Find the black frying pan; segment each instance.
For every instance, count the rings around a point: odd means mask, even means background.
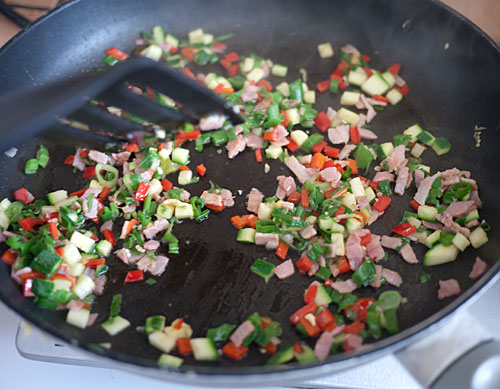
[[[475,284],[468,277],[476,253],[469,249],[456,262],[428,269],[407,265],[396,255],[391,255],[386,265],[402,274],[404,281],[400,291],[410,301],[399,309],[400,333],[373,344],[354,353],[332,356],[324,364],[328,368],[290,364],[270,369],[262,366],[266,358],[254,350],[241,362],[197,363],[188,358],[182,369],[205,375],[267,374],[251,380],[280,380],[329,373],[400,348],[425,333],[424,329],[454,311],[493,277],[500,266],[496,261],[500,246],[500,230],[495,224],[500,218],[500,203],[496,200],[500,189],[498,153],[500,116],[500,54],[498,46],[472,24],[440,3],[420,0],[370,2],[361,0],[313,1],[174,1],[151,0],[142,4],[132,0],[88,0],[70,2],[36,23],[16,37],[0,52],[0,90],[5,93],[24,86],[39,84],[97,66],[105,49],[114,46],[130,50],[139,33],[159,23],[180,37],[198,26],[214,34],[237,33],[227,43],[242,55],[254,52],[290,66],[289,80],[298,78],[298,68],[307,67],[311,85],[328,77],[338,60],[320,60],[316,52],[317,43],[330,41],[337,50],[345,43],[351,43],[372,57],[373,67],[384,68],[393,62],[403,63],[402,74],[411,87],[411,93],[396,107],[390,108],[374,120],[373,129],[384,142],[416,121],[435,134],[452,140],[453,150],[439,161],[427,152],[425,157],[434,171],[456,166],[470,170],[480,186],[480,194],[485,204],[482,214],[493,226],[489,243],[478,251],[492,269]],[[254,258],[270,254],[260,247],[245,247],[234,242],[235,232],[228,222],[229,217],[244,212],[243,198],[238,198],[236,206],[200,224],[184,223],[177,230],[181,240],[181,255],[172,259],[165,274],[156,285],[129,285],[123,289],[121,283],[127,268],[119,260],[111,259],[112,269],[105,294],[92,310],[100,313],[99,322],[105,320],[112,295],[120,291],[124,294],[123,315],[133,323],[129,329],[111,339],[96,325],[83,331],[66,324],[62,313],[53,313],[39,308],[21,296],[18,286],[11,281],[8,267],[0,263],[0,299],[24,317],[50,333],[79,346],[120,361],[151,368],[141,372],[178,379],[169,371],[153,371],[159,352],[148,345],[146,337],[135,332],[135,326],[142,325],[146,316],[164,313],[169,321],[182,315],[192,326],[195,334],[202,335],[209,328],[225,322],[239,323],[255,311],[280,321],[284,329],[283,341],[288,344],[297,338],[287,318],[302,305],[301,296],[310,279],[296,275],[284,281],[272,280],[267,285],[248,270]],[[38,197],[57,189],[78,189],[83,185],[62,162],[78,145],[97,146],[98,141],[53,133],[41,139],[28,140],[14,160],[0,156],[0,198],[11,195],[14,189],[25,186]],[[265,176],[251,153],[246,151],[230,164],[211,147],[205,162],[214,181],[234,192],[241,188],[245,193],[257,182],[267,196],[275,191],[275,176],[285,171],[279,163],[271,163],[271,173]],[[33,155],[40,141],[50,149],[52,169],[43,169],[35,178],[21,174],[25,160]],[[395,199],[396,205],[376,226],[375,232],[385,233],[400,220],[411,194]],[[458,298],[441,301],[436,298],[438,280],[454,277],[460,282],[463,292]],[[481,147],[476,149],[472,135],[476,125],[484,127]],[[339,105],[326,95],[319,98],[319,108]],[[94,350],[93,343],[112,341],[112,350]],[[432,274],[432,280],[423,286],[418,280],[425,271]],[[201,180],[190,192],[197,193],[208,187],[207,181]],[[202,156],[195,153],[192,161],[197,164]],[[416,246],[417,255],[422,259],[423,249]],[[362,290],[364,296],[376,293]],[[377,293],[388,289],[385,285]],[[209,382],[203,377],[198,382]]]

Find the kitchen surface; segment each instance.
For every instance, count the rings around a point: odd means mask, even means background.
[[[119,387],[123,389],[145,387],[149,389],[162,388],[185,388],[185,386],[169,384],[120,371],[107,368],[89,354],[74,350],[54,339],[42,334],[28,325],[20,322],[20,318],[0,303],[0,319],[2,330],[0,334],[0,362],[2,377],[0,388],[57,388],[70,385],[72,389],[88,388]],[[304,383],[296,382],[294,386],[316,388],[421,388],[394,356],[391,355],[359,367],[333,376]],[[495,40],[500,41],[500,0],[444,0],[444,2],[465,15],[482,28]],[[472,315],[478,319],[490,333],[500,334],[500,309],[491,310],[491,306],[497,306],[500,299],[500,282],[498,282],[467,308]],[[47,10],[65,1],[58,0],[5,0],[16,11],[29,20],[35,20],[47,12]],[[21,29],[0,13],[0,47]]]

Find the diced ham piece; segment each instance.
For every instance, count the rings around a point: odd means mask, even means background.
[[[69,309],[67,310],[76,311],[80,311],[86,304],[84,301],[80,300],[71,300],[70,302],[66,304],[66,307]]]
[[[407,161],[405,157],[405,146],[403,145],[399,145],[392,150],[387,157],[383,162],[382,164],[381,164],[383,168],[386,162],[388,164],[388,168],[387,170],[391,172],[403,166],[407,163]]]
[[[482,205],[482,203],[479,197],[478,191],[477,190],[470,192],[470,200],[474,202],[478,207]]]
[[[361,336],[353,334],[346,334],[345,338],[344,339],[344,347],[352,351],[356,350],[357,349],[362,346],[363,342],[363,338]]]
[[[435,216],[437,220],[444,224],[444,228],[453,232],[459,232],[466,237],[469,237],[470,233],[469,229],[461,226],[457,223],[453,221],[452,217],[446,211],[441,214],[437,213]]]
[[[435,175],[427,177],[422,180],[418,186],[418,188],[414,198],[415,201],[422,205],[426,203],[425,202],[427,198],[431,188],[434,181],[437,177],[437,173]]]
[[[367,110],[366,118],[366,122],[369,123],[371,122],[376,115],[376,112],[366,97],[363,93],[361,93],[360,98],[361,103],[362,103]]]
[[[408,178],[411,177],[408,167],[404,166],[399,169],[397,177],[395,186],[394,191],[396,194],[403,195],[408,181]]]
[[[340,125],[340,126],[333,128],[329,128],[328,131],[328,137],[329,139],[332,144],[337,144],[348,143],[349,141],[349,125]]]
[[[323,361],[330,355],[331,347],[333,343],[334,337],[339,334],[344,330],[345,326],[346,325],[342,325],[335,328],[331,331],[326,331],[322,333],[316,342],[314,349],[315,355],[319,361]]]
[[[381,243],[382,247],[388,248],[394,250],[402,245],[402,241],[400,238],[392,237],[384,235],[381,239]]]
[[[89,200],[84,200],[82,206],[83,204],[83,212],[85,217],[90,219],[95,218],[98,216],[98,201],[94,198],[92,198],[91,207],[89,208],[88,204]]]
[[[439,282],[438,299],[442,299],[460,294],[461,292],[460,286],[457,280],[455,279],[450,279],[448,280],[439,280]]]
[[[391,182],[395,181],[394,180],[394,174],[391,173],[386,171],[379,171],[381,172],[377,172],[372,180],[375,183],[388,180]]]
[[[136,209],[136,204],[130,204],[122,208],[122,210],[125,214],[129,214],[134,212]]]
[[[76,151],[75,155],[74,153],[74,159],[72,165],[72,166],[77,168],[78,170],[83,171],[85,168],[85,164],[80,154],[80,153],[82,150],[83,149],[79,148]]]
[[[256,111],[263,111],[267,110],[268,107],[272,105],[273,101],[269,98],[265,98],[255,106],[253,110]]]
[[[148,240],[144,245],[144,249],[154,251],[158,249],[160,245],[160,242],[155,240]]]
[[[165,230],[169,227],[169,223],[167,219],[161,218],[159,218],[154,222],[152,226],[150,226],[145,229],[144,229],[143,233],[146,238],[147,239],[151,239],[155,237],[155,235],[161,231]]]
[[[221,189],[219,193],[222,198],[222,202],[224,207],[230,207],[234,206],[234,199],[232,193],[232,192],[227,189]]]
[[[455,168],[453,168],[447,170],[443,172],[439,172],[440,176],[442,180],[442,186],[447,187],[460,182],[461,177],[461,173],[459,169]]]
[[[400,251],[400,254],[405,262],[412,264],[418,263],[418,261],[414,252],[412,248],[408,242],[407,244],[402,247]]]
[[[104,291],[105,283],[106,285],[107,277],[104,275],[100,275],[102,276],[97,277],[94,282],[95,282],[93,292],[98,295],[102,295]]]
[[[322,247],[329,249],[327,250],[328,252],[323,255],[327,258],[334,258],[336,255],[336,248],[337,248],[336,244],[331,243],[329,244],[323,244]]]
[[[422,225],[426,228],[432,230],[441,230],[443,227],[443,225],[439,223],[422,220]]]
[[[296,191],[296,185],[294,180],[293,177],[289,176],[278,176],[277,178],[278,182],[278,186],[275,194],[278,199],[282,200],[286,197],[290,196],[292,193]]]
[[[470,228],[475,227],[480,225],[480,224],[479,220],[472,220],[466,223],[466,227],[470,229]]]
[[[312,177],[312,175],[308,173],[306,167],[299,163],[295,156],[293,156],[285,158],[285,163],[290,170],[294,173],[301,183],[303,183],[308,180]]]
[[[397,76],[396,74],[395,79],[396,86],[400,87],[400,88],[404,86],[405,84],[406,86],[406,81],[398,75]]]
[[[249,211],[257,214],[258,212],[259,207],[262,202],[264,198],[264,196],[258,189],[254,188],[252,188],[250,192],[247,196],[248,200],[247,209]]]
[[[87,189],[80,198],[83,200],[88,198],[91,194],[94,194],[94,197],[98,197],[98,196],[102,191],[102,189]]]
[[[361,209],[365,208],[370,209],[369,207],[370,203],[366,196],[359,196],[361,197],[357,197],[357,201],[359,209]]]
[[[244,135],[247,147],[256,149],[260,149],[264,147],[264,139],[255,135],[251,133]]]
[[[256,85],[252,85],[250,84],[244,88],[244,92],[242,93],[240,97],[242,102],[244,103],[250,101],[258,99],[259,95],[260,87]]]
[[[350,266],[353,271],[357,270],[362,263],[365,254],[363,246],[361,246],[361,237],[369,233],[369,230],[356,230],[351,232],[347,240],[346,245],[346,256],[349,262]]]
[[[371,212],[369,219],[367,221],[367,225],[369,226],[375,222],[381,214],[382,213],[380,213],[374,209],[372,209]]]
[[[358,127],[359,134],[362,139],[368,139],[373,140],[378,138],[378,136],[372,131],[364,128]]]
[[[205,201],[205,204],[219,207],[223,206],[223,201],[222,196],[219,195],[215,193],[211,193],[207,191],[204,191],[200,197],[201,198]]]
[[[275,249],[278,247],[279,241],[279,235],[275,233],[261,233],[257,232],[255,235],[255,244],[258,245],[265,245],[266,249],[271,250],[271,249]]]
[[[476,257],[476,259],[469,276],[471,279],[475,280],[481,277],[486,271],[488,267],[488,264],[479,257]]]
[[[217,114],[213,114],[202,118],[199,123],[199,127],[201,131],[207,131],[219,129],[222,127],[226,119],[225,116]]]
[[[395,271],[384,268],[382,268],[381,275],[381,277],[385,278],[388,283],[394,286],[399,287],[402,283],[403,281],[401,276]]]
[[[310,239],[316,235],[317,233],[317,232],[312,225],[309,225],[301,231],[300,230],[300,235],[305,239]]]
[[[152,169],[149,169],[140,173],[140,177],[145,181],[150,181],[152,179],[154,172]]]
[[[383,269],[382,266],[378,265],[375,265],[376,274],[374,279],[371,281],[369,285],[375,288],[377,288],[381,286],[382,269]]]
[[[27,199],[27,203],[29,204],[35,200],[35,198],[27,189],[26,191]]]
[[[310,277],[314,276],[317,272],[319,270],[320,266],[318,262],[314,262],[312,267],[311,268],[307,273],[309,277]]]
[[[448,207],[446,210],[447,213],[454,218],[458,218],[467,214],[472,211],[477,207],[474,201],[473,200],[469,200],[467,201],[462,201],[452,202]]]
[[[113,153],[112,156],[112,158],[116,160],[116,162],[118,165],[122,165],[130,158],[131,154],[131,152],[124,151],[124,152],[117,153]]]
[[[131,257],[132,256],[130,250],[125,248],[123,248],[115,252],[116,255],[123,263],[128,264]]]
[[[361,113],[359,115],[360,120],[356,123],[356,128],[357,126],[360,131],[362,128],[362,125],[363,127],[366,123],[366,120],[367,118],[365,114]],[[364,109],[364,107],[360,108],[357,109]],[[366,130],[364,127],[363,130]],[[361,131],[360,132],[360,137],[361,135]],[[377,136],[373,133],[373,135]],[[364,133],[367,134],[369,133]],[[358,102],[359,104],[359,101]]]
[[[91,313],[89,316],[86,326],[87,327],[88,327],[92,326],[95,322],[99,314],[97,313]]]
[[[100,228],[100,232],[104,232],[105,230],[109,230],[111,231],[113,227],[113,221],[111,220],[107,220],[109,221],[104,222]]]
[[[346,144],[341,150],[338,156],[338,159],[341,160],[348,157],[350,153],[356,149],[357,147],[357,145],[350,144]]]
[[[294,274],[294,268],[293,263],[291,259],[289,259],[274,268],[274,274],[280,279],[284,279],[289,277]]]
[[[326,181],[331,183],[332,187],[337,187],[341,179],[341,173],[334,167],[328,167],[320,171],[320,175],[324,181]]]
[[[159,256],[155,259],[151,259],[148,255],[144,255],[137,263],[137,267],[141,270],[150,272],[153,275],[157,276],[162,274],[168,264],[169,260],[166,256]]]
[[[96,150],[90,150],[88,154],[89,159],[90,159],[98,163],[104,164],[108,163],[109,159],[109,157],[104,153],[100,152]]]
[[[414,173],[415,177],[415,183],[417,187],[419,186],[422,181],[425,177],[425,173],[421,170],[417,169]]]
[[[355,290],[356,290],[358,286],[354,280],[350,279],[349,279],[345,281],[337,281],[332,283],[331,287],[341,294],[351,293]]]
[[[246,320],[231,334],[230,339],[233,344],[237,347],[241,346],[243,342],[255,329],[251,321],[247,320]]]
[[[225,146],[228,152],[228,158],[232,159],[233,158],[239,153],[243,151],[244,150],[246,146],[246,142],[245,138],[241,135],[238,135],[236,139],[228,142]]]
[[[347,44],[341,48],[341,52],[342,51],[347,54],[360,54],[359,50],[351,44]]]
[[[371,234],[371,238],[370,242],[366,246],[366,253],[372,260],[376,261],[381,259],[385,257],[385,253],[381,245],[381,240],[380,236],[373,234]]]

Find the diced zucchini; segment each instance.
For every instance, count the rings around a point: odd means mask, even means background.
[[[333,57],[334,53],[334,51],[331,44],[329,42],[325,42],[325,43],[320,44],[317,46],[319,54],[321,58],[328,58]]]
[[[162,48],[155,44],[151,44],[143,50],[141,52],[141,56],[146,57],[155,61],[159,61],[160,60],[163,53]]]
[[[82,251],[89,253],[93,248],[95,243],[94,240],[77,231],[74,231],[69,241]]]
[[[178,147],[174,149],[173,148],[171,160],[174,162],[181,165],[185,165],[188,163],[190,155],[190,151],[187,149],[180,147]]]
[[[425,146],[421,145],[420,143],[416,143],[411,150],[411,153],[414,157],[419,158],[425,150],[426,149]]]
[[[350,124],[354,125],[358,123],[360,118],[358,114],[343,107],[341,108],[340,108],[337,114],[338,117],[342,120]]]
[[[422,222],[418,219],[414,217],[409,217],[407,221],[410,224],[414,226],[418,229],[422,224]]]
[[[374,191],[371,187],[367,187],[365,190],[365,196],[369,202],[370,202],[376,198],[376,195]]]
[[[72,284],[71,281],[70,281],[66,279],[59,279],[57,278],[52,281],[54,285],[54,291],[59,290],[64,290],[69,292],[71,288]]]
[[[394,148],[394,146],[392,142],[385,142],[387,143],[380,144],[378,151],[379,156],[382,160],[388,157],[388,156]]]
[[[182,186],[190,184],[192,179],[193,175],[191,170],[181,170],[179,173],[178,177],[178,181],[179,185],[183,185]]]
[[[285,65],[274,64],[272,67],[271,71],[272,75],[280,77],[284,77],[287,75],[288,67],[284,66]]]
[[[369,208],[363,208],[360,211],[366,218],[367,221],[370,217],[371,215],[371,212],[367,209]]]
[[[59,190],[47,194],[47,197],[51,205],[53,205],[59,202],[68,198],[68,192],[64,190]]]
[[[0,209],[0,227],[4,229],[4,230],[8,229],[10,222],[10,220],[5,211]]]
[[[334,221],[333,218],[320,218],[318,223],[320,228],[323,230],[330,230]]]
[[[120,316],[115,316],[110,318],[105,322],[101,324],[101,326],[109,335],[113,336],[117,334],[130,326],[130,322],[122,317]]]
[[[344,91],[341,97],[340,105],[356,105],[358,102],[360,98],[360,92]]]
[[[362,91],[363,91],[371,96],[376,95],[382,95],[386,93],[390,88],[390,86],[384,78],[383,76],[378,73],[375,73],[365,81],[361,87]]]
[[[420,219],[433,222],[437,220],[435,216],[437,213],[437,208],[431,206],[423,205],[422,205],[418,207],[418,209],[417,214]]]
[[[90,310],[83,308],[79,310],[68,310],[68,312],[66,318],[66,322],[72,325],[83,329],[86,328],[90,314]]]
[[[355,197],[360,197],[365,196],[365,190],[362,182],[360,178],[358,177],[354,177],[350,182],[351,190]]]
[[[465,222],[467,223],[473,220],[479,220],[479,213],[477,209],[475,209],[466,215]]]
[[[156,194],[160,194],[163,190],[161,183],[158,179],[152,179],[150,182],[150,188],[148,192],[148,195],[152,196]]]
[[[192,44],[195,43],[203,43],[204,31],[200,28],[193,30],[188,33],[189,42]]]
[[[444,244],[438,244],[432,248],[425,253],[423,263],[424,266],[433,266],[455,261],[459,253],[458,248],[452,244],[453,245],[447,246],[442,245]]]
[[[255,243],[255,236],[256,230],[252,228],[243,228],[238,231],[238,235],[237,236],[236,241],[241,242],[251,243]]]
[[[348,81],[350,85],[358,86],[359,87],[366,81],[368,77],[365,71],[361,67],[357,67],[355,70],[351,70],[348,74]]]
[[[158,366],[163,367],[169,367],[176,368],[182,365],[182,364],[184,360],[181,358],[167,354],[163,354],[162,353],[158,360]]]
[[[204,33],[202,41],[203,44],[208,45],[214,42],[214,37],[213,35],[208,33]]]
[[[174,348],[176,343],[176,339],[166,334],[162,331],[154,331],[148,335],[148,339],[150,344],[154,347],[166,353],[168,353]]]
[[[330,236],[332,244],[336,244],[336,255],[339,256],[344,256],[345,254],[344,237],[342,233],[334,233],[330,235]]]
[[[318,285],[316,295],[314,301],[318,307],[319,306],[322,305],[327,306],[333,301],[323,285],[319,284],[321,285]]]
[[[312,362],[316,360],[316,357],[313,350],[307,344],[303,343],[300,344],[302,351],[302,353],[298,353],[294,351],[294,355],[298,362],[301,363],[307,363]]]
[[[283,82],[276,86],[276,90],[282,94],[283,96],[288,97],[289,95],[289,85],[287,82]]]
[[[175,207],[170,205],[167,205],[162,203],[158,206],[156,214],[158,217],[166,219],[170,219],[174,214],[175,210]]]
[[[383,73],[382,72],[382,76],[386,82],[390,85],[390,89],[391,88],[395,85],[395,80],[396,82],[395,76],[391,73],[387,71]]]
[[[342,197],[341,203],[345,206],[351,209],[352,209],[356,208],[357,204],[357,201],[355,196],[353,193],[347,192]]]
[[[417,138],[418,135],[423,131],[422,127],[418,124],[415,124],[403,131],[403,134],[412,136],[411,137],[411,142],[416,142]]]
[[[266,365],[277,365],[286,363],[292,360],[294,356],[293,347],[290,345],[278,351],[270,357],[266,363]]]
[[[266,158],[273,159],[278,159],[281,154],[283,151],[282,147],[280,146],[271,145],[265,150],[266,156]]]
[[[243,73],[247,73],[251,71],[254,68],[255,62],[254,58],[248,57],[246,57],[243,62],[244,63],[240,64],[240,69]]]
[[[437,230],[435,231],[429,235],[427,237],[425,240],[425,244],[430,248],[439,241],[440,237],[440,232],[441,231]]]
[[[212,360],[216,360],[220,357],[213,341],[209,338],[195,338],[190,341],[194,356],[195,360],[206,360],[208,361]]]
[[[352,217],[348,219],[347,220],[345,224],[345,225],[348,231],[351,232],[355,230],[361,229],[363,226],[362,222],[356,218]]]
[[[463,252],[470,244],[470,242],[465,236],[458,232],[457,232],[452,242],[459,250]]]
[[[165,160],[168,159],[172,151],[172,149],[163,148],[163,149],[158,152],[159,155],[161,159]]]
[[[165,37],[163,29],[160,25],[158,25],[153,27],[152,32],[153,38],[156,44],[163,44],[165,40]]]
[[[429,132],[425,130],[424,130],[417,135],[417,139],[428,146],[432,146],[435,140],[435,137]]]
[[[81,255],[78,249],[73,243],[69,242],[63,247],[62,254],[64,260],[67,264],[72,265],[78,263],[81,259]]]
[[[105,240],[100,240],[96,245],[96,249],[99,254],[104,257],[105,257],[109,256],[113,247],[111,243],[109,241]]]
[[[314,104],[316,103],[316,94],[314,90],[309,90],[304,92],[304,101],[305,103]]]
[[[488,239],[487,234],[482,227],[478,227],[472,231],[469,237],[470,242],[474,248],[478,248],[488,242]]]
[[[95,286],[94,282],[89,276],[85,275],[81,275],[76,282],[72,289],[73,293],[74,293],[81,299],[85,298],[87,296],[92,293]]]
[[[345,227],[341,224],[334,221],[333,222],[330,229],[333,232],[337,233],[341,233],[343,234],[345,230]]]
[[[259,205],[258,214],[258,218],[261,220],[270,220],[271,218],[271,212],[275,205],[274,203],[262,203]]]
[[[301,130],[296,130],[291,132],[291,138],[297,145],[300,148],[307,139],[308,137],[307,133]]]
[[[261,258],[257,258],[251,266],[250,269],[252,272],[263,278],[268,282],[269,278],[273,276],[275,266],[271,263]]]
[[[12,204],[11,202],[8,198],[4,198],[0,203],[0,210],[6,211],[5,210]],[[49,212],[43,212],[44,208],[49,206],[42,206],[42,214],[47,213],[51,213]],[[55,210],[54,211],[55,213]]]
[[[183,204],[176,207],[175,208],[175,217],[179,219],[189,219],[194,217],[194,211],[192,205],[188,203],[181,203]]]
[[[178,48],[179,44],[179,39],[174,36],[170,34],[167,34],[165,40],[165,42],[171,45],[172,47],[177,48]]]
[[[421,170],[427,174],[430,174],[430,166],[421,164],[420,163],[417,167],[417,170]]]
[[[395,89],[392,89],[388,92],[387,92],[386,96],[389,101],[389,102],[391,105],[395,105],[399,103],[403,98],[403,96],[399,91]]]
[[[247,79],[248,81],[257,83],[259,81],[264,77],[264,72],[262,68],[257,67],[257,68],[252,69],[247,75]]]
[[[301,119],[300,118],[300,114],[297,108],[292,108],[285,111],[286,115],[286,116],[290,122],[291,125],[295,125],[300,123]]]
[[[437,137],[432,144],[432,148],[438,156],[440,156],[447,153],[451,149],[451,145],[449,141],[446,138],[442,137]]]
[[[79,262],[72,265],[70,265],[70,275],[76,277],[80,277],[83,273],[85,270],[85,265]]]
[[[148,335],[155,331],[163,331],[163,330],[165,326],[165,317],[161,315],[156,315],[158,316],[152,316],[147,318],[145,324],[145,334]]]

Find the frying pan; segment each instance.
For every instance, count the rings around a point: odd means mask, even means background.
[[[152,286],[133,284],[121,287],[127,267],[114,258],[105,293],[92,309],[100,314],[98,323],[106,319],[111,298],[118,291],[123,293],[122,313],[133,325],[127,330],[110,339],[97,324],[83,332],[65,323],[65,315],[38,308],[32,301],[23,298],[6,265],[0,263],[0,299],[26,319],[46,331],[72,344],[114,360],[117,366],[160,378],[202,384],[223,385],[301,380],[338,371],[394,351],[428,335],[438,321],[448,316],[494,279],[500,266],[496,260],[500,247],[500,229],[494,225],[500,217],[500,204],[497,199],[500,188],[498,155],[500,115],[500,48],[473,24],[440,3],[430,0],[380,1],[346,0],[309,2],[290,0],[286,2],[259,0],[248,1],[156,0],[140,3],[133,0],[75,0],[64,5],[32,25],[10,41],[0,52],[0,89],[2,93],[72,75],[99,65],[104,50],[112,46],[130,50],[139,33],[159,23],[175,35],[183,36],[198,26],[215,35],[233,31],[236,35],[226,43],[240,54],[255,53],[290,66],[289,80],[297,78],[301,67],[308,69],[309,84],[313,85],[330,74],[339,59],[319,60],[316,51],[316,44],[330,41],[337,50],[347,42],[371,56],[374,68],[385,68],[393,62],[403,63],[402,73],[412,91],[398,106],[389,108],[374,120],[373,128],[382,143],[416,122],[434,134],[450,139],[453,146],[450,153],[438,160],[427,152],[425,159],[435,171],[457,166],[469,170],[478,182],[484,207],[480,213],[494,226],[489,234],[490,242],[479,250],[479,255],[490,264],[490,270],[475,284],[468,276],[476,253],[469,249],[453,263],[425,269],[420,265],[409,265],[393,254],[385,265],[403,275],[404,282],[399,292],[409,300],[399,310],[400,333],[371,344],[353,353],[331,356],[325,362],[305,366],[294,363],[270,368],[262,366],[266,358],[253,349],[241,362],[198,363],[188,358],[179,372],[156,369],[156,360],[159,355],[135,329],[151,314],[165,314],[168,321],[181,316],[193,326],[194,334],[203,335],[207,329],[226,322],[239,323],[255,311],[279,320],[284,328],[283,343],[288,344],[298,337],[287,319],[301,304],[301,294],[311,279],[296,275],[283,281],[272,279],[268,284],[250,273],[249,268],[255,258],[270,255],[263,248],[236,244],[234,230],[228,221],[229,217],[244,212],[244,198],[237,197],[235,206],[201,224],[185,222],[177,228],[181,254],[172,258],[165,274]],[[79,190],[84,183],[61,163],[78,146],[99,147],[99,140],[68,133],[49,132],[41,138],[27,140],[15,158],[0,157],[0,198],[12,195],[13,191],[25,185],[37,198],[57,189]],[[205,162],[214,182],[235,192],[240,189],[246,194],[253,185],[272,196],[276,187],[275,176],[288,171],[278,162],[271,161],[271,173],[266,176],[249,151],[230,162],[210,147],[202,156],[193,152],[193,163]],[[49,148],[52,169],[44,169],[32,178],[21,173],[24,162],[33,155],[39,142]],[[376,224],[375,233],[386,233],[398,222],[413,192],[394,200],[393,209]],[[463,291],[459,297],[437,300],[438,279],[457,278]],[[319,98],[317,107],[339,106],[334,97],[324,95]],[[473,137],[475,126],[483,127],[481,147],[476,148]],[[209,186],[205,179],[189,189],[197,194]],[[114,344],[110,350],[96,348],[94,344],[110,341]],[[377,291],[363,290],[363,296],[374,296],[390,287],[384,286]],[[426,271],[432,275],[431,281],[422,285],[418,280]],[[416,255],[422,259],[423,247],[416,246]]]

